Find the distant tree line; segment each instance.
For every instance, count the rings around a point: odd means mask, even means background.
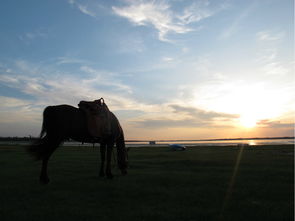
[[[0,141],[33,141],[39,139],[36,137],[28,136],[30,137],[0,137]]]
[[[12,137],[0,137],[0,142],[3,141],[1,142],[6,141],[34,141],[40,138],[38,137],[29,136],[19,137],[16,136]],[[71,141],[71,139],[67,139],[69,140],[65,140],[67,141]]]

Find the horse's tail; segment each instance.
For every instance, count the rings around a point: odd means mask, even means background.
[[[123,172],[121,173],[125,175],[127,174],[127,170],[126,170],[128,166],[128,154],[125,145],[124,134],[122,129],[121,128],[121,132],[119,136],[116,141],[117,153],[117,160],[119,169]]]
[[[49,117],[51,114],[50,107],[46,107],[43,113],[43,119],[42,128],[40,133],[39,138],[30,145],[27,148],[27,152],[33,156],[36,160],[38,160],[42,159],[45,152],[45,148],[48,144],[48,138],[45,134],[47,133],[50,119]]]

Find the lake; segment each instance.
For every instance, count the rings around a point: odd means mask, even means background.
[[[236,139],[230,140],[231,139],[227,140],[212,140],[204,141],[206,140],[198,141],[181,140],[175,141],[157,141],[156,140],[155,145],[149,144],[149,142],[147,141],[135,142],[126,142],[126,146],[129,147],[135,147],[156,146],[154,145],[160,146],[166,146],[170,144],[179,144],[187,146],[228,146],[247,145],[251,146],[268,145],[276,145],[293,144],[294,146],[294,139],[256,139],[234,140]],[[29,143],[30,142],[22,141],[2,141],[1,140],[0,145],[28,145]],[[64,142],[63,146],[92,146],[92,144],[88,144],[86,143],[82,144],[81,142]],[[95,144],[96,147],[99,144]]]

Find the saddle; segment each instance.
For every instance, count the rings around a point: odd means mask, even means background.
[[[93,101],[80,101],[78,105],[81,110],[86,114],[87,125],[88,131],[91,136],[95,138],[103,138],[107,136],[111,135],[111,113],[105,103],[103,98]]]

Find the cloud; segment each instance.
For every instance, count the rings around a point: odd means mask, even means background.
[[[198,1],[193,3],[189,6],[184,9],[182,14],[177,16],[177,17],[180,21],[181,24],[189,24],[194,22],[198,22],[204,19],[213,15],[214,13],[211,9],[210,11],[208,7],[209,5],[209,1],[205,1]]]
[[[127,19],[134,24],[140,26],[151,26],[155,28],[158,32],[159,40],[164,41],[171,41],[166,37],[170,33],[182,34],[195,30],[188,26],[189,24],[200,21],[214,14],[212,10],[211,12],[208,7],[209,3],[208,1],[200,1],[189,6],[183,9],[182,13],[177,13],[171,9],[171,5],[168,4],[168,1],[150,1],[140,0],[138,1],[126,1],[127,6],[120,7],[114,6],[112,8],[115,14],[116,14]]]
[[[49,30],[44,28],[38,28],[38,29],[26,32],[18,36],[18,38],[26,44],[30,44],[32,42],[37,39],[46,39],[48,38],[50,34],[49,35]]]
[[[83,5],[79,4],[77,5],[80,11],[85,14],[90,16],[95,17],[96,15],[96,13],[91,11],[88,7],[87,5]]]
[[[188,32],[200,30],[200,27],[190,27],[191,24],[199,22],[213,15],[220,10],[224,8],[224,4],[217,9],[212,9],[208,0],[196,1],[188,5],[188,2],[182,3],[186,6],[175,8],[172,7],[171,1],[165,0],[152,1],[146,0],[122,0],[126,4],[123,6],[119,6],[113,5],[110,10],[116,15],[120,16],[129,20],[133,24],[139,26],[150,26],[156,29],[158,33],[158,38],[162,41],[171,42],[171,40],[167,38],[167,35],[171,33],[178,34],[183,34]],[[69,4],[77,8],[82,13],[92,17],[97,17],[103,9],[103,11],[109,10],[109,7],[90,0],[85,1],[77,0],[68,0]]]
[[[1,136],[13,136],[11,135],[27,136],[31,134],[37,135],[39,132],[41,126],[42,108],[36,106],[29,101],[21,99],[2,96],[0,96],[0,104],[1,102],[0,111],[0,132]]]
[[[290,64],[283,63],[282,60],[279,55],[280,51],[279,45],[282,41],[285,36],[285,33],[281,31],[277,32],[271,31],[261,31],[257,33],[256,34],[256,38],[258,43],[261,48],[258,53],[260,53],[258,57],[257,62],[261,63],[261,72],[268,76],[282,76],[286,75],[291,72],[290,71]]]
[[[0,104],[1,102],[0,111],[0,132],[1,136],[16,136],[14,135],[21,136],[36,135],[40,132],[42,113],[42,108],[36,105],[30,101],[11,97],[0,96]]]
[[[127,85],[122,83],[114,78],[114,75],[117,75],[110,72],[103,71],[94,69],[88,66],[83,66],[82,65],[81,70],[94,76],[93,78],[83,80],[83,82],[87,83],[88,84],[93,86],[91,87],[95,87],[97,85],[102,85],[113,88],[111,89],[115,91],[120,91],[131,94],[132,92],[132,88]]]
[[[81,12],[86,15],[93,17],[97,17],[99,10],[99,9],[103,8],[102,6],[95,1],[89,1],[82,0],[84,1],[74,0],[68,0],[69,4],[73,5],[74,6]]]
[[[258,40],[263,41],[276,41],[280,40],[284,38],[285,34],[284,32],[280,32],[274,33],[270,31],[261,31],[256,34]]]
[[[223,31],[220,36],[221,39],[227,39],[234,35],[240,28],[241,27],[241,23],[247,18],[252,10],[253,10],[257,3],[255,1],[251,4],[240,13],[239,14],[234,20],[233,18],[232,24],[231,22],[230,26],[223,30]]]
[[[1,109],[5,109],[7,110],[11,108],[18,108],[28,105],[28,102],[20,99],[15,98],[11,98],[3,96],[0,96],[1,108]]]
[[[270,128],[294,128],[294,123],[283,123],[280,121],[266,120],[262,120],[257,123],[258,128],[259,127]]]
[[[278,61],[275,61],[267,63],[262,67],[261,71],[267,75],[282,76],[287,74],[289,70],[288,69],[287,67],[280,62]]]
[[[234,119],[239,117],[240,116],[235,114],[219,113],[221,112],[208,111],[194,107],[190,107],[178,105],[171,105],[169,106],[173,109],[174,113],[181,114],[187,114],[191,117],[196,119],[200,119],[204,121],[211,121],[217,118],[222,119],[220,118],[229,119]]]
[[[162,57],[162,61],[167,62],[173,62],[175,59],[171,57]]]
[[[145,51],[146,49],[146,47],[143,40],[140,36],[133,33],[131,35],[130,33],[128,34],[122,35],[118,40],[118,48],[117,46],[118,53],[141,53]]]
[[[32,64],[25,61],[18,62],[14,62],[14,66],[9,69],[14,71],[6,72],[5,68],[1,70],[0,83],[24,94],[29,95],[34,98],[34,102],[38,103],[39,105],[43,105],[65,103],[76,105],[77,100],[88,99],[93,100],[103,96],[108,97],[115,106],[120,106],[124,101],[128,100],[128,95],[132,93],[132,89],[127,85],[121,82],[115,74],[110,72],[98,70],[88,66],[81,66],[78,74],[75,75],[66,73],[61,73],[59,70],[52,67],[47,67],[43,66],[42,68],[37,65]]]
[[[89,63],[89,61],[81,59],[79,59],[67,56],[61,56],[63,57],[58,57],[57,59],[57,63],[58,65],[69,64],[85,64]]]
[[[205,125],[202,123],[190,120],[191,119],[178,120],[168,119],[162,118],[160,119],[147,119],[138,121],[134,121],[131,123],[135,124],[136,127],[145,128],[185,128],[200,127],[204,127]],[[207,124],[206,124],[206,126],[210,126]]]
[[[212,111],[208,111],[198,108],[192,106],[176,104],[163,104],[162,107],[166,110],[161,112],[163,113],[159,113],[155,116],[149,116],[147,115],[140,119],[133,120],[132,122],[135,126],[139,127],[156,128],[205,128],[203,127],[226,128],[231,127],[232,122],[239,117],[239,115],[223,113],[216,112]],[[164,116],[163,112],[165,112]]]
[[[130,125],[129,118],[132,118],[145,115],[152,112],[159,112],[161,107],[151,105],[147,104],[143,101],[139,101],[134,98],[132,92],[132,88],[126,84],[121,82],[119,74],[93,68],[93,67],[84,65],[74,73],[69,74],[58,69],[58,65],[41,66],[22,60],[22,61],[13,62],[8,68],[8,64],[0,66],[0,86],[4,84],[6,88],[10,88],[9,92],[4,96],[0,96],[0,101],[2,104],[0,108],[0,134],[5,135],[17,134],[19,136],[30,134],[38,135],[42,119],[42,112],[45,107],[49,105],[67,104],[76,106],[80,100],[92,100],[104,97],[110,109],[116,113],[122,125],[127,127]],[[24,97],[21,99],[13,97]]]

